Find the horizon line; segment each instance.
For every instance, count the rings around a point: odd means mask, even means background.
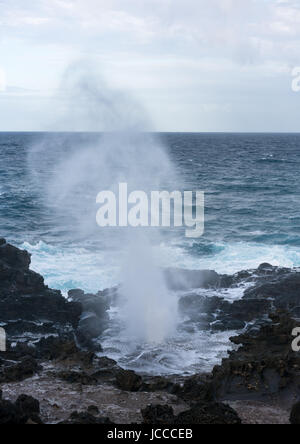
[[[132,132],[148,134],[299,134],[300,136],[300,131],[130,131]],[[18,130],[0,130],[0,134],[106,134],[123,133],[128,131],[67,131],[54,131],[32,130],[24,130],[26,131]]]

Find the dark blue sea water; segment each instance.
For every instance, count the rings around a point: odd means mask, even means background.
[[[96,208],[90,203],[95,201],[97,186],[90,187],[99,178],[118,177],[124,181],[128,170],[133,178],[140,168],[148,186],[156,184],[155,177],[161,175],[165,181],[170,169],[170,187],[174,189],[205,190],[205,235],[199,239],[186,239],[183,230],[166,230],[156,242],[159,265],[198,269],[208,268],[230,273],[249,268],[253,268],[264,262],[285,266],[300,266],[300,134],[167,134],[153,135],[139,155],[139,149],[132,150],[130,144],[122,145],[122,139],[118,141],[117,155],[111,154],[114,144],[106,149],[106,157],[102,154],[103,144],[96,153],[92,147],[98,143],[99,135],[69,134],[23,134],[1,133],[0,141],[0,235],[17,245],[27,249],[32,253],[32,268],[44,275],[48,284],[65,292],[71,288],[82,288],[88,291],[96,291],[116,284],[119,280],[119,264],[117,260],[122,244],[122,233],[96,232],[95,221]],[[198,370],[199,362],[210,363],[223,356],[228,346],[228,335],[213,336],[213,344],[202,336],[188,339],[191,348],[185,349],[182,344],[187,344],[187,337],[177,343],[179,360],[190,363],[190,371]],[[130,356],[123,364],[136,369],[136,354],[126,349],[123,342],[118,354]],[[179,371],[173,361],[159,370],[165,373]],[[117,345],[109,343],[112,357],[117,357]],[[78,217],[79,208],[82,218],[72,218],[71,206]],[[77,230],[81,220],[85,228]],[[177,347],[172,343],[173,356]],[[143,146],[143,137],[137,143]],[[88,195],[87,203],[81,204]],[[239,293],[230,297],[241,297]],[[161,356],[156,349],[155,356]]]
[[[264,261],[287,266],[300,265],[300,134],[162,134],[157,137],[162,141],[180,176],[184,181],[185,190],[204,190],[206,194],[205,211],[205,235],[198,240],[187,240],[183,235],[170,237],[167,232],[163,251],[171,264],[191,268],[213,268],[219,271],[236,271],[246,267],[253,267]],[[34,169],[38,169],[38,175],[34,181],[32,176],[37,174],[28,160],[28,153],[46,136],[41,134],[11,134],[1,133],[0,138],[0,219],[1,235],[19,245],[25,244],[33,254],[33,262],[37,269],[45,274],[51,284],[63,289],[76,284],[92,289],[109,285],[114,279],[102,270],[103,281],[93,277],[90,268],[87,276],[91,281],[86,282],[84,263],[82,273],[76,268],[76,276],[72,274],[73,266],[67,264],[64,277],[55,268],[55,263],[61,268],[61,255],[72,259],[72,249],[86,247],[82,239],[74,239],[66,226],[66,231],[58,224],[57,215],[48,205],[44,205],[44,185],[61,150],[66,153],[65,135],[50,135],[49,150],[55,149],[55,156],[43,151],[36,157]],[[78,143],[78,138],[87,143],[84,135],[67,136],[69,142]],[[91,258],[86,252],[89,262],[91,268]],[[93,135],[87,137],[93,140]],[[59,259],[56,263],[56,253]]]

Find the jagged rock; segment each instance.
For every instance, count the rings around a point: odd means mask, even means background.
[[[65,359],[78,353],[79,350],[74,340],[70,339],[67,337],[62,337],[50,336],[40,340],[35,344],[36,354],[40,359],[51,360],[61,359]]]
[[[35,374],[40,370],[41,370],[41,366],[31,357],[25,357],[22,361],[16,364],[9,365],[4,367],[0,372],[0,383],[13,382],[21,381],[31,377]]]
[[[0,246],[0,321],[7,329],[8,338],[12,340],[27,333],[28,340],[39,339],[41,335],[52,333],[56,333],[60,335],[64,332],[69,332],[77,327],[82,311],[82,307],[80,303],[66,301],[59,291],[52,290],[45,286],[43,277],[29,269],[31,260],[30,254],[6,243],[2,238]]]
[[[92,405],[88,407],[87,412],[92,415],[98,415],[100,413],[98,407],[94,405]]]
[[[15,404],[9,401],[3,400],[1,395],[0,400],[0,424],[3,425],[7,424],[14,425],[30,424],[42,424],[42,422],[38,415],[40,411],[39,402],[33,398],[25,395],[21,395],[18,399]]]
[[[36,322],[31,322],[18,320],[16,321],[10,321],[5,325],[5,329],[6,333],[9,337],[26,336],[26,332],[31,336],[32,334],[37,335],[41,335],[56,334],[57,330],[55,323],[51,322],[40,323]]]
[[[23,414],[29,416],[33,414],[39,415],[40,413],[40,405],[39,401],[30,396],[24,395],[20,395],[17,400],[15,406],[20,409]]]
[[[26,424],[27,420],[27,418],[22,415],[20,411],[14,404],[9,401],[2,400],[1,402],[0,400],[0,424],[2,425],[6,425],[16,424],[14,425]]]
[[[176,417],[172,408],[168,406],[160,405],[151,405],[142,411],[142,415],[144,420],[144,424],[167,425],[174,425],[215,424],[223,425],[224,424],[237,425],[242,423],[236,412],[230,407],[224,404],[211,402],[212,403],[203,402],[195,405],[189,410],[182,412]]]
[[[244,299],[252,299],[256,300],[263,299],[271,299],[275,308],[280,309],[292,310],[299,306],[300,296],[300,272],[291,272],[287,273],[285,272],[275,276],[270,281],[259,284],[245,291],[244,295]]]
[[[112,384],[116,384],[116,377],[122,369],[118,366],[116,361],[113,360],[106,357],[97,358],[94,361],[94,367],[95,371],[91,375],[99,381],[106,382],[108,382]]]
[[[242,320],[227,318],[229,319],[224,318],[226,319],[218,320],[211,325],[211,329],[214,331],[225,331],[242,330],[246,327],[246,322]]]
[[[155,425],[165,425],[174,424],[175,419],[174,412],[173,408],[165,405],[150,405],[141,411],[143,417],[144,423],[144,424]]]
[[[108,316],[107,312],[110,307],[110,299],[108,295],[103,292],[99,292],[96,294],[87,294],[81,290],[70,290],[68,293],[69,298],[73,301],[81,304],[83,308],[83,311],[87,313],[91,313],[95,314],[98,318],[107,320]]]
[[[88,373],[77,371],[65,371],[57,374],[58,378],[62,379],[70,384],[74,384],[75,383],[83,385],[97,385],[98,380],[97,379],[97,378],[87,374]]]
[[[300,425],[300,401],[293,406],[290,417],[290,423],[293,425]]]
[[[148,377],[146,381],[144,380],[142,385],[141,390],[146,392],[165,391],[171,393],[173,393],[176,389],[178,384],[174,384],[170,379],[159,376],[155,377]]]
[[[143,382],[141,377],[134,372],[132,371],[124,370],[120,370],[117,372],[116,379],[116,384],[119,389],[126,391],[132,392],[136,392],[140,390],[142,386]]]
[[[210,402],[215,401],[216,395],[214,386],[210,375],[196,375],[186,379],[182,387],[178,386],[174,389],[174,393],[179,397],[185,401],[189,403]]]
[[[78,329],[76,334],[81,344],[87,347],[91,345],[93,339],[97,339],[103,332],[107,326],[103,324],[105,323],[99,317],[92,313],[87,313],[89,314],[84,314],[82,318],[79,323]]]
[[[199,328],[203,330],[223,331],[230,330],[240,330],[244,329],[247,323],[266,316],[270,311],[272,306],[271,301],[265,300],[238,300],[231,303],[219,297],[212,297],[202,296],[198,294],[189,294],[180,298],[179,303],[179,309],[182,314],[189,317],[191,322],[196,322]]]
[[[79,289],[75,289],[68,292],[69,299],[81,304],[83,311],[76,334],[79,345],[86,349],[92,350],[96,353],[102,351],[101,345],[95,340],[108,328],[109,318],[108,311],[110,307],[111,301],[109,290],[95,294],[87,294],[83,291]]]
[[[287,392],[299,393],[300,381],[300,355],[292,351],[291,345],[293,337],[291,336],[292,331],[297,324],[286,312],[279,311],[270,315],[272,322],[263,326],[255,334],[251,333],[246,333],[230,339],[233,343],[241,347],[237,350],[230,352],[229,358],[223,360],[222,365],[214,367],[213,376],[213,382],[220,397],[224,399],[260,399],[265,396]]]
[[[177,425],[200,424],[207,425],[211,424],[222,425],[236,425],[241,424],[241,420],[237,414],[232,408],[227,405],[219,403],[199,403],[194,406],[189,410],[185,412],[180,413],[176,418],[175,423]]]

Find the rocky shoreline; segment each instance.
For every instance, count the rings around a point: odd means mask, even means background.
[[[231,339],[234,347],[226,359],[209,374],[201,374],[190,377],[159,377],[142,376],[119,367],[115,361],[99,355],[101,351],[101,335],[109,324],[108,309],[118,300],[118,288],[106,290],[95,295],[87,294],[80,290],[72,290],[66,300],[59,291],[49,289],[41,276],[30,270],[30,255],[0,239],[0,327],[5,329],[7,336],[7,351],[0,353],[0,424],[111,424],[115,423],[178,424],[295,423],[300,423],[300,352],[292,351],[293,329],[300,326],[300,271],[263,264],[257,270],[243,271],[232,276],[220,275],[212,271],[165,270],[166,278],[171,289],[183,292],[179,304],[180,312],[200,329],[215,332],[236,330],[240,333]],[[242,286],[245,290],[242,299],[231,302],[219,296],[209,297],[201,289],[225,290]]]

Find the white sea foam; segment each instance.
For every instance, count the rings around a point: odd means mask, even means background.
[[[81,288],[87,291],[95,292],[120,283],[120,268],[115,259],[121,254],[116,251],[92,251],[79,246],[55,247],[42,242],[32,245],[26,242],[21,246],[32,254],[32,268],[44,276],[47,284],[52,287],[66,291],[72,288]],[[221,273],[231,274],[242,270],[256,268],[262,263],[267,262],[277,266],[294,267],[300,266],[300,247],[272,246],[255,244],[237,243],[235,244],[217,244],[224,246],[222,250],[214,255],[204,257],[188,254],[184,246],[163,244],[153,253],[159,266],[184,268],[185,269],[211,269]]]

